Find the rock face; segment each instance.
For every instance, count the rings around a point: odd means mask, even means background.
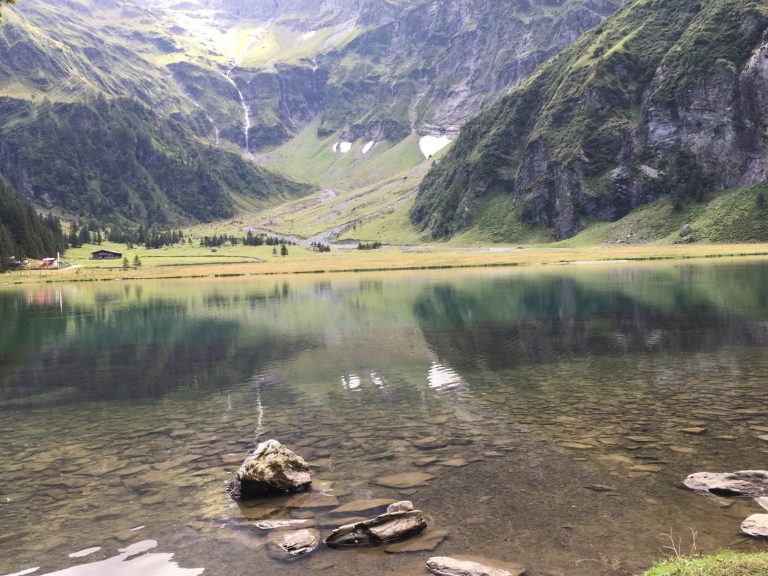
[[[270,556],[276,559],[283,560],[293,560],[310,553],[317,549],[320,543],[320,535],[318,530],[311,528],[298,530],[282,532],[275,532],[270,534],[267,539],[267,550]]]
[[[468,118],[531,75],[537,66],[576,40],[581,34],[622,5],[617,0],[584,3],[567,0],[544,7],[535,3],[481,2],[434,2],[426,0],[407,2],[384,2],[380,0],[340,0],[313,2],[308,0],[272,1],[221,0],[223,8],[232,14],[266,19],[290,17],[290,25],[298,32],[317,31],[319,20],[326,24],[353,23],[362,31],[353,42],[314,54],[294,65],[286,62],[252,72],[243,70],[237,83],[246,86],[244,93],[254,120],[251,135],[255,147],[276,144],[291,137],[317,113],[321,132],[326,135],[341,129],[349,141],[358,139],[400,141],[415,127],[421,133],[453,131]]]
[[[324,541],[329,547],[349,547],[376,546],[404,539],[420,533],[428,526],[421,511],[417,510],[411,511],[389,512],[372,519],[357,523],[342,526],[333,531]]]
[[[448,557],[433,557],[428,560],[427,565],[428,570],[437,576],[521,576],[525,573],[525,569],[521,566],[506,565],[502,568],[488,565],[478,562],[467,560],[461,560]]]
[[[243,500],[255,498],[266,495],[273,495],[297,493],[306,491],[311,488],[311,476],[309,467],[303,459],[275,440],[269,440],[258,445],[253,454],[245,460],[238,471],[236,476],[230,483],[227,490],[231,497],[236,500]]]
[[[723,496],[737,496],[758,498],[768,496],[768,471],[760,470],[749,470],[730,473],[722,473],[702,472],[689,475],[684,482],[685,486],[695,491],[704,491]]]
[[[768,538],[768,514],[756,514],[749,517],[741,523],[741,531],[752,537],[761,538]]]
[[[499,195],[516,220],[550,229],[558,240],[579,232],[584,215],[615,221],[635,208],[668,194],[678,203],[688,199],[700,199],[707,192],[762,182],[768,172],[768,142],[759,136],[768,124],[768,45],[763,38],[768,22],[765,11],[740,0],[702,0],[701,10],[689,11],[691,4],[683,0],[665,0],[651,13],[639,5],[631,5],[586,33],[574,45],[539,68],[533,79],[466,124],[450,153],[432,169],[422,183],[411,218],[414,223],[431,230],[435,237],[448,236],[473,223],[476,199]],[[611,50],[620,36],[627,40],[621,50]],[[713,40],[719,47],[711,46],[704,55],[700,46]],[[619,95],[614,87],[619,85],[632,91]],[[645,47],[655,43],[657,47],[652,56]],[[707,37],[712,28],[719,32]]]

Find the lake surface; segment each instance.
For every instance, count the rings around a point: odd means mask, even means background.
[[[768,411],[768,262],[548,267],[526,270],[308,277],[260,281],[195,281],[34,286],[0,293],[0,572],[85,576],[425,574],[424,563],[430,555],[472,555],[525,564],[530,575],[635,574],[671,552],[669,534],[686,553],[695,539],[697,550],[768,550],[768,544],[740,537],[739,522],[760,509],[753,501],[708,498],[681,488],[688,473],[768,467]],[[324,536],[346,516],[332,511],[338,505],[375,498],[409,499],[430,518],[430,535],[448,534],[434,551],[399,553],[393,550],[321,550],[292,564],[271,560],[264,546],[265,534],[253,525],[262,518],[314,518]],[[312,463],[317,496],[236,506],[223,489],[249,450],[267,437],[280,440]],[[423,485],[397,489],[380,485],[382,478],[412,471],[432,476]]]

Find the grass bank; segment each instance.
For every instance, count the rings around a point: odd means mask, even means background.
[[[758,553],[746,554],[726,551],[715,555],[698,558],[683,557],[668,560],[657,565],[645,573],[643,576],[768,576],[768,553]]]
[[[89,261],[89,254],[96,246],[86,246],[68,253],[64,259],[74,264],[73,268],[58,271],[44,270],[26,270],[0,275],[0,284],[14,284],[89,281],[111,281],[145,279],[262,276],[300,274],[318,274],[348,272],[419,270],[434,269],[570,265],[593,263],[654,261],[736,257],[768,257],[768,244],[668,245],[603,246],[577,247],[545,246],[520,248],[507,246],[461,248],[438,244],[416,247],[387,247],[381,250],[363,251],[352,249],[336,249],[329,253],[318,253],[296,246],[290,246],[288,256],[274,255],[271,247],[224,247],[213,250],[190,245],[183,245],[157,250],[141,248],[128,249],[124,246],[111,244],[102,246],[122,252],[131,263],[139,255],[142,267],[123,269],[120,260],[106,261]]]

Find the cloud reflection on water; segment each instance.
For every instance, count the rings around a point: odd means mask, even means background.
[[[204,573],[204,568],[185,569],[180,567],[176,562],[172,561],[174,553],[146,553],[159,545],[156,540],[145,540],[131,545],[120,550],[120,555],[94,562],[70,567],[40,576],[188,576],[198,576]],[[25,570],[7,576],[20,576],[37,572],[39,567]]]

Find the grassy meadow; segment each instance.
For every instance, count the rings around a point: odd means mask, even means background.
[[[272,247],[225,246],[215,249],[203,248],[196,244],[185,244],[153,250],[140,247],[129,249],[124,245],[105,243],[99,246],[89,245],[68,251],[63,260],[72,266],[62,270],[44,270],[34,269],[11,272],[0,276],[0,284],[13,284],[79,281],[106,281],[144,279],[287,275],[350,272],[496,267],[572,265],[618,262],[668,261],[701,258],[768,257],[768,244],[654,245],[570,247],[547,245],[520,248],[512,246],[458,247],[442,244],[408,247],[385,247],[379,250],[363,251],[352,248],[335,248],[331,253],[318,253],[300,246],[289,246],[287,256],[274,255]],[[122,260],[93,261],[89,253],[100,248],[122,252],[129,262],[129,266],[123,269]],[[137,255],[142,265],[136,268],[132,265]]]

